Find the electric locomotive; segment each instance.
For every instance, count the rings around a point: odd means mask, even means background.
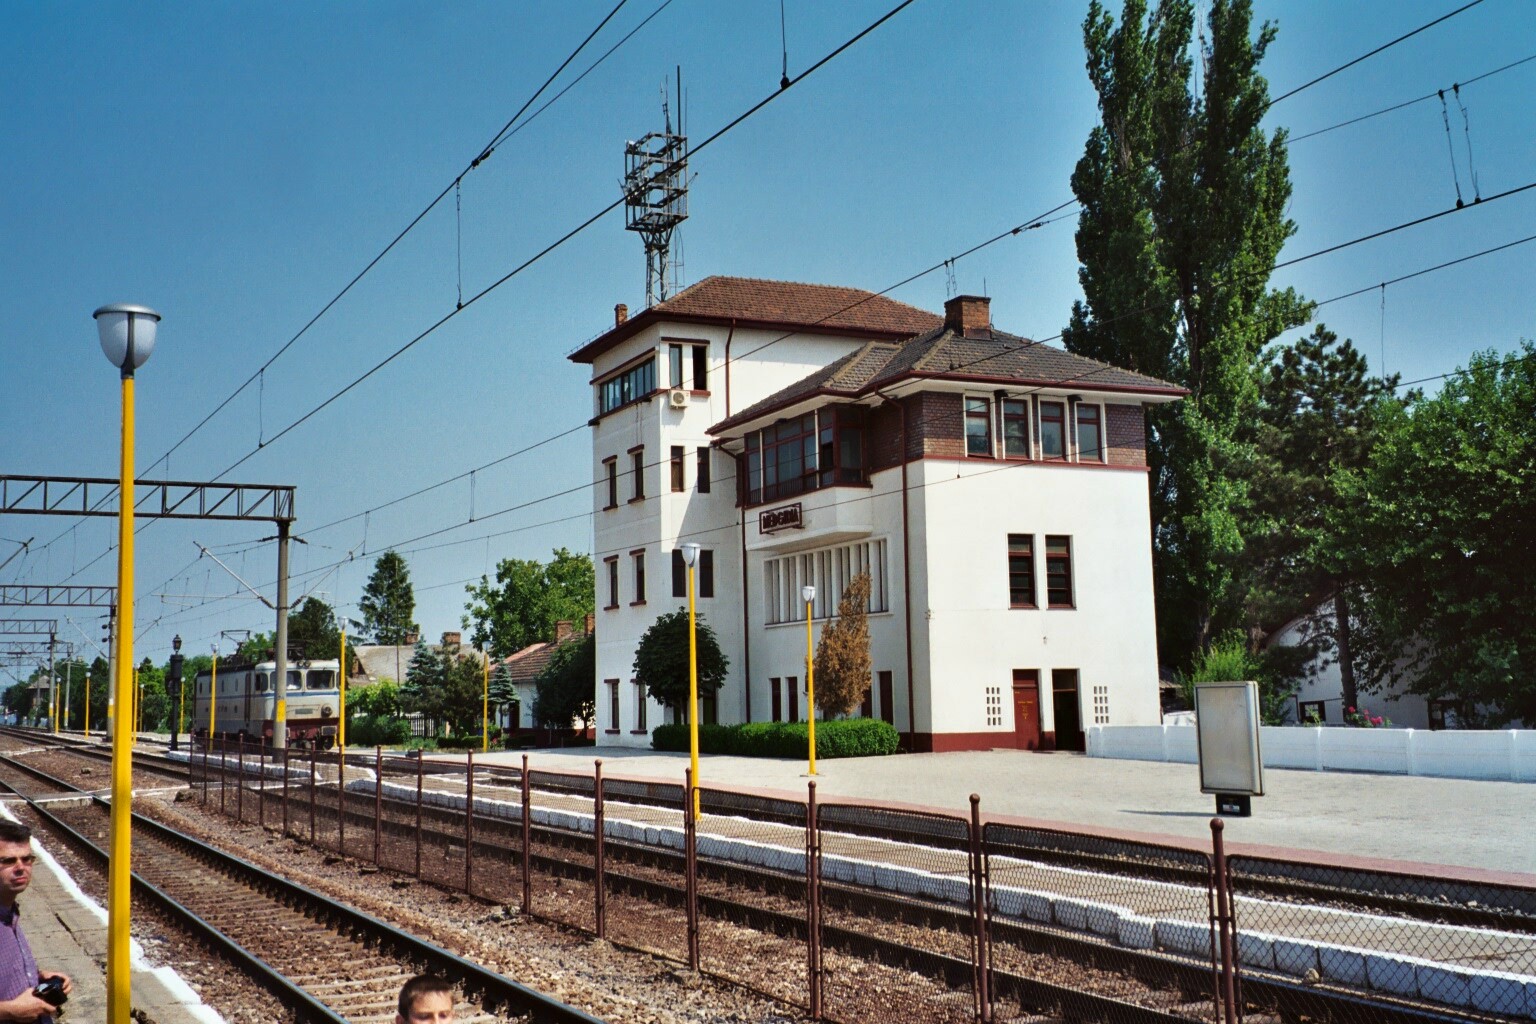
[[[232,659],[219,661],[217,676],[217,694],[212,695],[212,736],[224,740],[272,742],[276,712],[275,661],[252,662]],[[287,667],[286,718],[288,746],[295,748],[330,749],[336,741],[339,709],[338,660],[317,660],[313,661],[290,661]],[[194,689],[193,736],[205,740],[210,735],[210,703],[211,669],[197,672]]]

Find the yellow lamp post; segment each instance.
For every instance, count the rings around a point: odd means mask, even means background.
[[[120,496],[117,590],[117,610],[114,691],[120,697],[129,690],[133,664],[134,538],[135,477],[134,462],[134,371],[148,359],[153,349],[160,314],[142,305],[119,304],[103,306],[94,312],[101,348],[110,362],[120,370],[122,405],[120,456]],[[130,932],[132,736],[122,727],[113,730],[108,909],[108,940],[106,977],[108,1024],[130,1024]]]
[[[347,717],[346,712],[347,667],[346,650],[346,619],[338,615],[337,623],[340,636],[339,691],[338,749],[344,751],[346,744],[345,738]]]
[[[84,682],[85,689],[84,696],[84,735],[87,740],[90,736],[90,718],[89,714],[90,708],[90,676],[88,671],[85,677]]]
[[[801,588],[801,595],[805,603],[806,613],[806,666],[808,730],[809,735],[808,774],[812,776],[816,775],[816,736],[815,732],[816,710],[814,687],[814,656],[812,630],[813,605],[817,589],[812,585],[806,585]]]
[[[695,605],[695,570],[701,547],[698,543],[687,543],[681,546],[687,574],[689,665],[689,693],[687,714],[689,727],[691,776],[694,789],[692,801],[692,812],[696,820],[699,816],[698,786],[699,782],[698,739],[698,716],[699,708],[697,686],[696,616]]]
[[[489,666],[490,658],[488,651],[483,651],[482,721],[482,752],[488,752],[488,732],[489,726],[488,707]]]
[[[206,749],[211,751],[215,734],[216,718],[217,677],[219,651],[218,644],[211,645],[212,657],[210,690],[209,721]]]

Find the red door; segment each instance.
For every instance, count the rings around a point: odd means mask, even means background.
[[[1013,670],[1013,690],[1016,748],[1026,750],[1039,750],[1041,740],[1038,672],[1034,670]]]

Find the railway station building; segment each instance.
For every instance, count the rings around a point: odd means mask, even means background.
[[[861,571],[870,574],[869,628],[874,675],[863,712],[892,722],[910,750],[1079,749],[1090,724],[1154,724],[1160,722],[1145,437],[1145,409],[1186,394],[1171,384],[994,329],[987,297],[955,296],[938,315],[859,289],[711,276],[631,318],[617,306],[613,326],[569,356],[591,368],[597,627],[597,731],[599,742],[646,747],[665,710],[647,698],[632,669],[635,647],[657,617],[687,604],[683,543],[697,542],[696,605],[731,663],[726,684],[701,710],[702,722],[805,720],[805,583],[817,588],[810,612],[816,633],[835,615],[844,586]]]

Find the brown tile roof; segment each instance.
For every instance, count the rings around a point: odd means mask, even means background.
[[[733,321],[742,326],[797,329],[803,331],[896,339],[927,331],[943,323],[940,316],[862,289],[711,275],[599,336],[570,355],[572,362],[589,363],[599,355],[658,320],[728,323]]]
[[[1188,392],[1168,382],[999,331],[990,331],[988,337],[964,336],[941,326],[899,345],[873,342],[709,428],[712,434],[723,433],[819,394],[857,398],[912,378],[958,381],[973,380],[994,383],[1042,387],[1071,386],[1087,390],[1179,397]]]

